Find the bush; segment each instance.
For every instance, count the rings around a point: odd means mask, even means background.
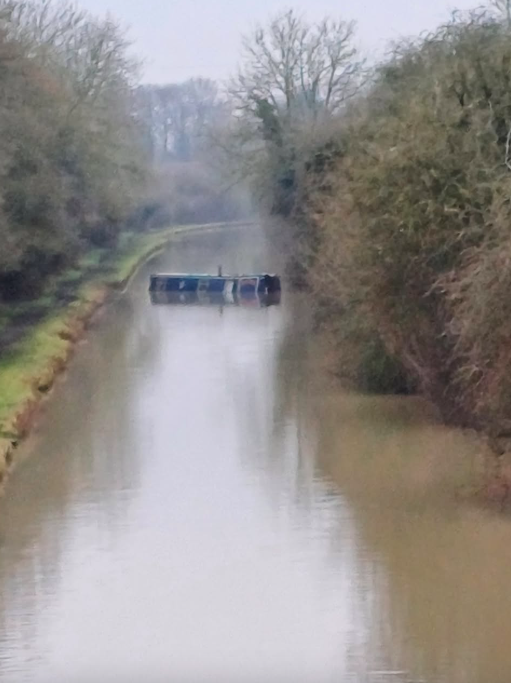
[[[5,0],[0,10],[0,96],[3,102],[0,117],[0,298],[34,293],[51,273],[76,257],[78,253],[98,244],[114,246],[120,228],[136,202],[146,172],[138,130],[133,119],[132,103],[135,66],[128,54],[128,46],[122,32],[110,19],[98,20],[66,3],[43,1]]]
[[[397,47],[391,59],[377,69],[372,85],[344,118],[342,131],[335,137],[340,151],[332,167],[319,174],[320,183],[309,169],[310,192],[305,195],[306,214],[307,276],[323,319],[335,319],[338,335],[360,347],[352,372],[363,385],[379,384],[380,376],[399,377],[395,388],[402,386],[402,372],[381,372],[390,359],[404,369],[406,385],[415,385],[438,405],[447,421],[474,426],[496,433],[511,430],[511,378],[506,369],[511,355],[511,313],[508,294],[511,283],[511,90],[510,86],[511,46],[509,25],[489,13],[480,11],[454,17],[452,22],[418,42]]]

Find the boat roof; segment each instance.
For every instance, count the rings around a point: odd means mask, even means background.
[[[156,273],[151,276],[153,277],[176,278],[201,278],[222,279],[245,278],[257,278],[264,277],[267,275],[274,276],[267,273],[249,274],[224,274],[220,275],[216,274],[187,273]]]

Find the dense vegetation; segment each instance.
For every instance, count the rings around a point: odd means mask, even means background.
[[[291,12],[250,36],[237,90],[248,113],[241,131],[251,130],[274,187],[270,207],[291,217],[298,226],[299,264],[317,304],[318,319],[333,332],[338,345],[341,372],[364,387],[391,391],[418,390],[435,402],[447,421],[481,428],[493,435],[505,435],[511,430],[511,309],[509,292],[511,285],[511,33],[509,5],[453,15],[452,20],[432,34],[393,47],[391,56],[370,73],[357,59],[346,24],[305,25]],[[338,107],[330,106],[323,78],[339,85]],[[322,49],[343,57],[334,75],[328,68],[335,60],[321,61]],[[287,54],[287,63],[278,60],[278,54]],[[313,76],[304,82],[303,73]]]
[[[129,54],[129,47],[121,30],[110,20],[97,20],[71,5],[51,3],[47,0],[3,0],[0,4],[0,175],[0,297],[9,298],[38,291],[45,279],[92,246],[113,246],[143,187],[146,169],[139,131],[133,108],[133,89],[137,68]]]
[[[347,118],[342,134],[343,146],[332,176],[332,186],[317,206],[321,212],[316,223],[320,236],[311,273],[316,292],[324,289],[323,272],[333,268],[336,273],[336,294],[357,334],[361,328],[369,343],[377,339],[390,355],[398,359],[414,383],[440,407],[446,419],[487,428],[497,432],[505,431],[511,411],[510,379],[507,370],[507,349],[510,339],[507,302],[511,177],[509,168],[511,44],[508,24],[486,12],[459,15],[433,35],[398,50],[390,61],[379,68],[371,87]]]

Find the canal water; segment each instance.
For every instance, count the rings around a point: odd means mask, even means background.
[[[439,427],[430,411],[415,399],[373,398],[347,393],[323,373],[323,352],[309,332],[309,305],[286,292],[281,306],[159,306],[149,303],[147,281],[150,269],[212,271],[221,263],[226,271],[264,270],[275,264],[275,249],[267,246],[261,230],[236,229],[180,239],[153,265],[142,270],[127,293],[111,303],[77,353],[67,377],[55,391],[0,504],[0,682],[5,683],[171,682],[380,683],[509,683],[511,679],[511,521],[476,508],[459,495],[477,476],[477,447],[467,436]]]

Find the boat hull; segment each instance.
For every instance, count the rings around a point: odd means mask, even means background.
[[[209,305],[220,306],[236,306],[252,308],[264,308],[280,304],[281,298],[281,293],[280,291],[269,294],[263,294],[255,293],[242,295],[222,293],[212,293],[165,291],[152,291],[150,294],[152,304],[157,305],[207,306]]]

